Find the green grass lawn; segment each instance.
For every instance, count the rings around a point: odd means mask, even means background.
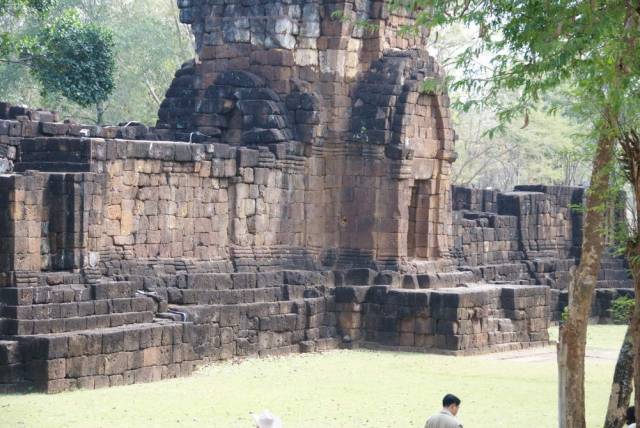
[[[55,395],[28,395],[0,396],[0,427],[215,427],[219,428],[252,427],[250,413],[268,409],[282,417],[286,428],[422,427],[427,416],[438,410],[441,397],[450,391],[463,399],[460,416],[467,428],[492,428],[499,427],[550,428],[556,425],[556,369],[553,348],[521,354],[494,354],[485,356],[461,357],[385,352],[353,351],[334,351],[321,354],[296,355],[278,359],[252,359],[237,363],[221,363],[202,369],[191,377],[157,383],[90,391],[79,391]],[[602,426],[615,361],[595,357],[587,362],[587,400],[588,428]],[[625,329],[619,326],[591,326],[589,338],[591,347],[614,350],[620,343]]]

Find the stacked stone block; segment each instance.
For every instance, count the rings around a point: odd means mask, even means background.
[[[599,288],[596,289],[590,315],[590,322],[605,324],[610,324],[614,321],[611,313],[613,301],[622,297],[635,299],[635,291],[631,288]],[[563,312],[568,304],[568,294],[567,290],[551,290],[551,319],[557,322],[561,322]]]
[[[453,247],[452,254],[460,267],[474,272],[478,278],[494,283],[509,282],[547,285],[557,289],[567,289],[570,279],[570,270],[579,263],[582,227],[582,215],[575,207],[583,203],[584,189],[559,186],[517,186],[513,192],[503,193],[491,190],[468,189],[454,186],[451,192],[454,196]],[[626,261],[607,252],[604,256],[598,280],[598,288],[633,288]]]
[[[521,188],[512,195],[450,188],[451,164],[455,158],[446,94],[424,92],[424,79],[440,79],[440,70],[424,49],[425,34],[404,38],[398,29],[412,22],[412,15],[389,10],[384,2],[178,0],[182,21],[191,25],[196,41],[196,59],[182,65],[166,95],[155,129],[131,122],[117,126],[83,126],[70,121],[59,122],[53,113],[0,104],[0,314],[0,390],[8,391],[30,387],[51,392],[135,383],[188,374],[197,365],[221,359],[329,349],[343,344],[468,353],[545,343],[549,304],[547,287],[509,285],[513,282],[558,285],[578,255],[580,218],[567,208],[582,193],[570,188]],[[507,285],[472,285],[481,280]],[[604,281],[619,275],[605,271]]]
[[[0,102],[0,145],[17,146],[23,138],[50,137],[69,137],[116,138],[146,140],[156,140],[161,139],[161,133],[157,133],[155,129],[146,126],[138,122],[133,121],[116,125],[110,125],[104,126],[80,124],[75,121],[68,119],[61,121],[57,112],[30,109],[23,106],[14,106],[4,102]]]
[[[145,350],[144,362],[139,364],[139,355],[111,355],[125,350],[130,352],[161,345],[155,343],[122,346],[123,335],[150,335],[157,325],[153,323],[156,312],[165,310],[166,306],[138,293],[136,285],[129,282],[96,279],[88,270],[82,273],[58,272],[41,273],[35,272],[14,272],[3,276],[0,285],[0,336],[7,339],[0,345],[5,356],[0,362],[0,390],[33,389],[52,392],[78,387],[89,388],[144,381],[145,375],[151,368],[166,377],[163,370],[173,370],[172,361],[147,360],[147,355],[168,350]],[[168,322],[164,327],[173,328],[175,323]]]
[[[108,329],[75,332],[49,336],[26,336],[16,341],[21,353],[26,356],[21,362],[24,372],[24,380],[29,381],[31,387],[50,393],[54,393],[77,388],[90,389],[147,382],[187,375],[191,373],[196,363],[196,357],[190,345],[184,342],[186,336],[190,335],[188,324],[169,323],[125,326]]]
[[[6,274],[13,271],[32,270],[38,270],[41,265],[41,221],[42,193],[44,180],[39,180],[34,176],[12,176],[0,176],[0,207],[2,208],[1,225],[2,230],[0,234],[3,238],[1,247],[3,273]]]
[[[389,11],[383,2],[360,3],[344,2],[285,2],[271,0],[249,5],[214,2],[178,2],[182,21],[191,25],[196,41],[196,59],[179,70],[159,113],[158,131],[170,138],[192,141],[196,133],[208,142],[220,141],[234,145],[271,145],[285,141],[302,143],[301,150],[295,149],[295,162],[304,165],[306,178],[305,215],[318,220],[306,224],[305,248],[317,252],[324,261],[342,267],[363,265],[398,268],[412,258],[436,259],[448,254],[448,233],[451,221],[448,209],[450,164],[453,159],[453,135],[448,116],[448,98],[444,95],[421,93],[422,79],[439,77],[439,69],[422,48],[425,34],[408,37],[399,36],[401,26],[411,22],[412,17],[400,11]],[[397,204],[403,217],[412,216],[412,221],[388,221],[378,225],[375,218],[392,218]],[[420,206],[409,207],[413,200],[420,200]]]
[[[360,287],[340,287],[336,289],[336,308],[339,312],[338,319],[338,330],[352,340],[362,339],[365,346],[378,346],[412,350],[435,350],[461,354],[511,349],[548,344],[549,306],[549,289],[545,287],[513,286],[488,286],[415,291],[390,288],[386,286]]]

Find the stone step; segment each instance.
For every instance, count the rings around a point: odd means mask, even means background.
[[[0,302],[9,305],[27,305],[51,303],[65,303],[87,301],[92,300],[92,293],[90,287],[82,284],[62,284],[64,285],[46,286],[16,287],[10,287],[0,288]]]
[[[178,304],[187,305],[191,304],[232,305],[246,303],[267,303],[290,300],[318,297],[319,293],[316,287],[308,285],[292,285],[288,284],[286,285],[234,290],[208,290],[167,288],[167,299],[169,304]]]
[[[25,369],[23,364],[20,362],[18,363],[3,365],[0,364],[0,389],[3,384],[11,384],[15,385],[17,383],[23,382],[24,380]]]
[[[167,291],[168,302],[172,304],[201,304],[230,305],[244,303],[257,303],[276,302],[286,300],[298,299],[306,297],[314,297],[313,295],[315,288],[311,286],[297,285],[283,285],[278,287],[274,286],[270,287],[233,290],[200,290],[188,289],[168,288]]]
[[[65,318],[69,318],[116,313],[154,311],[155,304],[152,298],[142,297],[95,300],[66,303],[51,303],[36,305],[13,306],[11,305],[3,307],[0,311],[0,316],[10,319],[31,320],[41,320]]]
[[[597,283],[597,288],[602,289],[604,288],[609,289],[621,289],[619,288],[626,289],[633,288],[634,284],[633,280],[629,278],[625,280],[599,280]]]
[[[167,320],[151,321],[97,328],[58,333],[39,334],[22,336],[18,340],[24,351],[27,355],[27,359],[34,359],[47,360],[77,356],[107,354],[123,351],[131,351],[164,345],[183,343],[183,334],[189,333],[185,329],[193,324]]]
[[[632,278],[628,269],[609,269],[605,270],[601,269],[598,275],[598,280],[619,280],[617,281],[629,280]]]
[[[16,306],[52,303],[66,303],[119,298],[128,298],[135,297],[138,287],[134,284],[130,282],[106,282],[93,285],[73,284],[66,284],[50,286],[18,287],[8,287],[0,288],[0,303]]]
[[[153,321],[154,317],[154,312],[150,311],[143,311],[141,312],[135,312],[117,313],[79,317],[64,318],[44,320],[20,320],[4,319],[0,325],[0,334],[13,335],[30,335],[53,334],[85,330],[110,328],[130,324],[149,323]]]
[[[14,168],[16,172],[23,172],[29,170],[34,170],[44,172],[90,172],[91,165],[89,163],[69,162],[49,162],[41,161],[39,162],[19,162]]]
[[[189,289],[167,288],[168,303],[173,304],[187,305],[192,304],[232,304],[262,302],[273,302],[283,300],[283,291],[281,287],[271,287],[267,288],[250,289],[232,290],[207,290]]]
[[[120,282],[109,282],[99,283],[92,286],[94,298],[98,300],[103,299],[108,299],[128,297],[134,297],[138,289],[137,285],[131,282],[122,281]]]
[[[34,387],[34,383],[22,380],[14,383],[0,383],[0,395],[21,393],[33,391]]]
[[[51,286],[67,284],[67,285],[74,284],[81,284],[85,282],[83,274],[72,272],[49,272],[38,275],[38,286]]]
[[[33,390],[52,393],[78,388],[96,388],[100,386],[111,386],[159,380],[165,377],[174,377],[178,374],[188,375],[192,372],[197,356],[190,347],[182,346],[193,341],[192,324],[167,320],[158,321],[104,328],[52,334],[21,336],[18,340],[25,356],[24,367],[12,366],[18,378],[24,372],[25,379],[33,381]],[[165,371],[166,365],[178,370],[174,376]]]

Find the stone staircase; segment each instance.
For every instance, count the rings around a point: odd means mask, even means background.
[[[68,272],[42,273],[32,274],[24,272],[3,277],[0,286],[0,393],[30,390],[53,392],[79,387],[86,388],[141,382],[180,375],[182,371],[191,371],[193,362],[182,367],[185,323],[156,318],[168,310],[166,302],[140,293],[134,282],[108,279],[96,279],[90,275]]]
[[[602,256],[601,269],[598,276],[598,288],[633,288],[634,286],[626,259],[622,257],[616,257],[611,254],[607,253]]]
[[[24,287],[7,287],[0,289],[0,301],[4,302],[0,310],[0,335],[26,335],[55,334],[90,329],[116,327],[127,324],[146,323],[153,321],[156,303],[150,298],[137,295],[137,289],[132,283],[126,282],[107,281],[90,285],[80,284],[40,285]]]

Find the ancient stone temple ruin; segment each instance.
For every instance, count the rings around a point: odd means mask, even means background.
[[[345,347],[376,347],[461,354],[520,348],[548,343],[547,327],[562,307],[569,271],[580,257],[581,215],[570,208],[583,199],[583,188],[525,186],[508,193],[451,187],[450,172],[455,156],[447,96],[421,91],[423,81],[439,77],[439,69],[425,49],[426,34],[403,37],[399,29],[412,20],[379,1],[267,0],[242,2],[226,0],[179,0],[180,18],[194,30],[197,57],[178,70],[159,112],[156,128],[136,124],[99,127],[59,121],[54,113],[0,103],[0,391],[34,389],[48,392],[129,384],[187,375],[200,364],[233,357],[277,355]],[[610,257],[603,262],[600,305],[630,286],[624,261]],[[606,308],[595,307],[594,314],[603,316]]]

